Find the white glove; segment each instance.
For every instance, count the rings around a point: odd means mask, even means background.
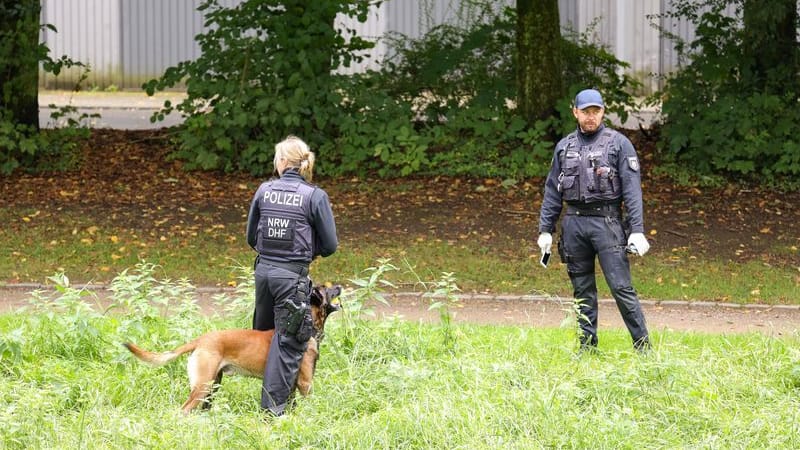
[[[547,232],[542,232],[539,236],[537,242],[542,254],[550,253],[552,244],[552,237],[551,233]]]
[[[634,252],[640,256],[644,256],[648,252],[650,245],[643,233],[632,233],[629,237],[628,242],[628,246],[633,246],[636,251]]]

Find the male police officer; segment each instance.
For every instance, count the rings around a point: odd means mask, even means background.
[[[631,142],[623,135],[603,125],[604,104],[601,94],[592,88],[577,93],[573,110],[579,128],[557,143],[549,174],[546,179],[544,197],[540,214],[538,243],[543,255],[550,252],[553,233],[562,210],[562,202],[566,202],[566,212],[561,227],[561,238],[558,243],[559,254],[567,269],[581,313],[578,319],[582,334],[580,339],[581,351],[594,349],[597,345],[598,307],[595,273],[595,258],[597,257],[608,285],[637,350],[648,349],[650,344],[646,324],[636,292],[632,285],[627,250],[642,256],[649,250],[649,244],[643,233],[643,209],[639,160]],[[630,235],[626,238],[622,217],[623,203],[630,225]]]
[[[314,155],[303,141],[291,135],[275,146],[274,167],[281,178],[263,183],[256,192],[250,206],[246,233],[248,244],[258,252],[255,268],[255,288],[256,302],[252,328],[259,330],[275,329],[263,380],[261,406],[276,416],[283,414],[297,378],[300,363],[312,333],[312,322],[308,297],[311,287],[308,272],[309,263],[317,256],[329,256],[335,252],[338,243],[333,215],[328,196],[324,190],[309,183],[313,175]]]

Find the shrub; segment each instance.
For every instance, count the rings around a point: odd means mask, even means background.
[[[394,33],[385,38],[395,51],[382,65],[379,71],[352,77],[340,86],[347,100],[335,139],[324,145],[324,154],[335,163],[321,167],[329,176],[355,172],[359,175],[402,176],[412,173],[501,177],[512,178],[544,175],[549,167],[553,145],[548,135],[575,130],[575,123],[570,111],[572,97],[581,87],[592,86],[603,90],[610,110],[625,119],[627,109],[633,102],[630,94],[638,85],[637,81],[618,73],[626,66],[603,47],[590,41],[591,29],[582,34],[567,31],[563,40],[563,49],[566,60],[564,76],[570,89],[558,104],[560,115],[536,123],[530,128],[513,108],[516,99],[515,58],[515,9],[506,7],[497,12],[489,2],[477,4],[479,13],[465,25],[442,24],[433,28],[419,40]]]
[[[516,94],[515,65],[515,11],[487,1],[471,2],[477,13],[463,25],[441,24],[418,40],[395,34],[384,37],[394,50],[378,71],[344,77],[330,71],[358,59],[359,52],[373,44],[355,36],[353,30],[335,30],[331,18],[338,13],[365,20],[369,2],[352,0],[321,2],[244,2],[234,8],[222,8],[216,0],[206,0],[201,7],[211,31],[196,37],[203,53],[199,59],[169,68],[161,78],[144,84],[148,94],[185,82],[189,97],[178,105],[169,104],[152,118],[156,120],[175,110],[187,117],[179,133],[179,150],[172,156],[188,161],[187,168],[245,170],[257,175],[271,172],[272,146],[289,134],[301,135],[319,154],[317,173],[333,176],[345,174],[391,176],[431,174],[513,177],[543,175],[549,165],[553,144],[547,136],[576,126],[569,110],[572,96],[580,87],[593,86],[604,90],[611,110],[624,118],[637,82],[618,73],[626,65],[588,38],[591,29],[584,34],[571,33],[564,39],[565,77],[571,87],[558,106],[562,114],[528,127],[513,109]]]
[[[666,143],[663,147],[667,158],[702,175],[720,174],[753,177],[769,180],[776,176],[800,175],[800,141],[797,137],[800,114],[796,108],[798,97],[796,74],[786,75],[785,71],[799,58],[795,45],[794,54],[785,55],[786,64],[763,71],[758,71],[759,57],[751,36],[753,31],[744,25],[742,0],[709,0],[701,2],[674,1],[674,17],[691,21],[696,27],[696,38],[688,44],[674,37],[677,49],[688,64],[672,77],[662,93],[664,117],[663,134]],[[780,9],[764,7],[758,18],[768,25],[761,30],[774,36],[774,28],[780,19]],[[774,4],[786,2],[769,0]]]
[[[371,43],[354,35],[352,30],[334,28],[333,18],[338,14],[365,20],[369,0],[342,0],[319,2],[295,1],[246,1],[233,8],[222,7],[217,0],[205,0],[199,8],[204,13],[208,31],[195,37],[203,53],[197,60],[184,62],[167,69],[161,78],[144,83],[143,88],[149,95],[185,82],[188,97],[177,106],[170,103],[151,120],[157,120],[176,110],[187,118],[179,133],[180,145],[175,157],[186,160],[189,168],[232,170],[246,170],[254,174],[268,174],[271,170],[273,145],[290,134],[300,135],[316,148],[332,132],[333,124],[340,113],[341,94],[336,88],[332,70],[358,59],[357,52],[370,47]]]

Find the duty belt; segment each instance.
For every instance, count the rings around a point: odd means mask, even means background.
[[[621,208],[619,204],[613,203],[615,204],[567,204],[567,208],[566,215],[587,216],[612,217],[621,218]]]
[[[278,262],[259,257],[259,263],[264,263],[264,264],[283,269],[288,270],[297,274],[302,277],[303,276],[307,276],[309,272],[308,266],[301,263],[283,262]]]

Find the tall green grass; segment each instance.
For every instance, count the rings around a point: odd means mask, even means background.
[[[369,320],[365,301],[381,294],[383,273],[368,272],[343,297],[344,311],[330,316],[311,397],[298,399],[291,413],[280,419],[267,418],[258,407],[260,380],[226,377],[210,411],[181,416],[177,410],[188,395],[185,361],[155,369],[135,361],[120,344],[130,339],[150,349],[165,350],[210,329],[241,327],[253,304],[249,288],[217,300],[227,308],[212,316],[202,315],[191,301],[191,285],[157,278],[153,266],[143,265],[116,278],[112,304],[89,308],[93,294],[71,288],[65,276],[52,277],[56,290],[33,294],[30,310],[0,317],[0,447],[13,449],[130,448],[415,448],[425,449],[540,448],[799,448],[800,436],[800,334],[773,338],[758,334],[718,335],[661,331],[653,334],[654,350],[644,356],[633,352],[627,332],[618,328],[601,331],[600,352],[577,357],[574,327],[548,329],[454,324],[446,319],[447,310],[441,311],[441,324],[425,325],[393,319]],[[428,286],[432,292],[451,292],[453,287],[446,276]]]

